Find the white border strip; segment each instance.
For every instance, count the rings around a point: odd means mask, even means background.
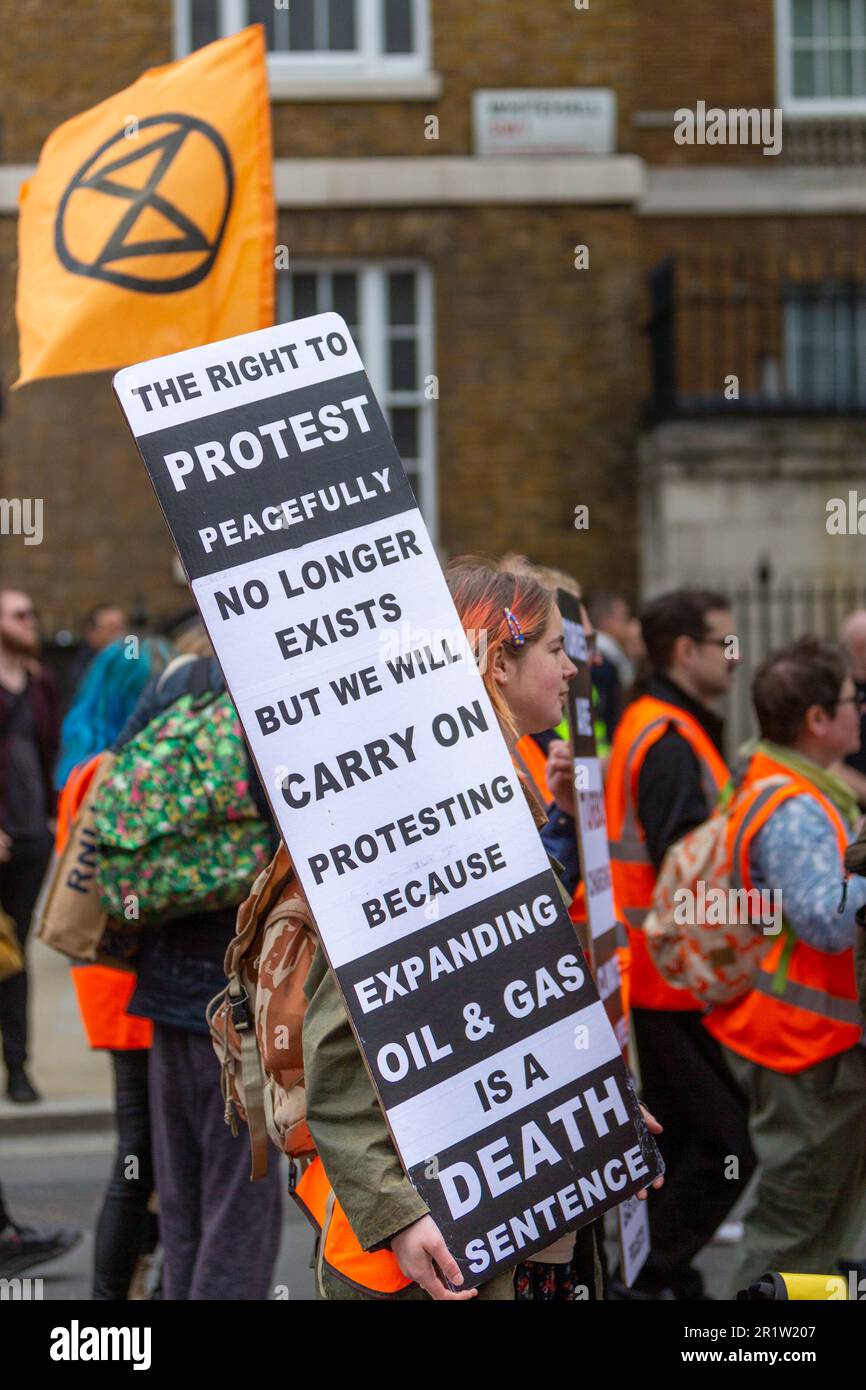
[[[520,204],[632,204],[644,194],[645,166],[637,156],[513,158],[448,157],[429,156],[347,159],[276,159],[274,166],[276,201],[279,208],[328,207],[365,207],[515,203]],[[33,165],[0,165],[0,213],[16,213],[19,185],[36,171]]]
[[[630,204],[644,217],[685,217],[861,214],[866,212],[866,182],[860,167],[823,168],[790,166],[772,170],[762,167],[732,169],[728,166],[648,167],[638,156],[560,158],[460,157],[277,160],[274,167],[277,207],[284,208],[485,205],[579,205]],[[0,165],[0,215],[17,214],[18,187],[36,171],[34,165]]]
[[[408,1168],[484,1131],[548,1095],[571,1084],[579,1091],[583,1077],[619,1057],[619,1045],[608,1023],[602,1002],[597,1002],[517,1042],[400,1103],[387,1109],[387,1118]],[[473,1086],[496,1069],[502,1069],[516,1082],[511,1097],[484,1114]],[[524,1056],[530,1052],[548,1073],[547,1079],[536,1080],[529,1093],[524,1087],[522,1073]],[[574,1066],[569,1077],[561,1059],[568,1048],[573,1048]],[[577,1049],[577,1026],[586,1027],[582,1040],[589,1045]],[[378,1083],[384,1103],[388,1102],[388,1081]]]

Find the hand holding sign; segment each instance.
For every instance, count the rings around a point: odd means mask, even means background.
[[[663,1132],[663,1127],[659,1122],[648,1110],[641,1102],[640,1109],[643,1117],[649,1131],[655,1135]],[[664,1185],[664,1175],[660,1174],[653,1181],[651,1185],[653,1189],[658,1190]],[[648,1188],[641,1188],[636,1195],[641,1200],[646,1200],[648,1196]]]
[[[548,759],[546,771],[547,784],[557,806],[563,813],[574,817],[576,813],[574,793],[574,760],[569,744],[561,740],[551,740],[548,750]]]
[[[464,1284],[464,1277],[450,1252],[438,1227],[428,1214],[392,1238],[391,1246],[405,1275],[420,1285],[436,1301],[465,1301],[477,1296],[477,1289],[460,1291],[449,1288],[443,1279],[458,1286]]]

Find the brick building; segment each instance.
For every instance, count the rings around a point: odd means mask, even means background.
[[[253,19],[268,26],[280,244],[290,263],[277,273],[280,319],[334,306],[351,325],[442,554],[516,548],[576,572],[586,584],[649,589],[684,580],[783,575],[854,579],[862,552],[857,536],[827,537],[825,498],[863,481],[866,391],[866,183],[866,0],[731,0],[730,4],[579,0],[290,0],[152,0],[146,5],[4,0],[12,15],[0,64],[0,369],[4,386],[14,378],[15,195],[52,127],[158,65]],[[82,608],[108,595],[164,611],[182,602],[166,531],[103,374],[36,383],[1,399],[0,450],[4,494],[45,498],[45,544],[2,538],[2,576],[32,589],[50,627],[74,625]],[[755,110],[723,144],[713,108]],[[780,108],[781,153],[764,154],[768,133]],[[574,530],[577,505],[589,506],[589,530]],[[697,114],[684,136],[682,108]]]

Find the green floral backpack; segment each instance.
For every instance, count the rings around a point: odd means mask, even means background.
[[[98,878],[103,906],[111,917],[122,920],[136,918],[145,923],[231,906],[244,900],[254,879],[272,855],[269,832],[252,799],[249,788],[247,758],[237,715],[228,694],[184,695],[154,719],[120,751],[94,802],[95,828],[99,844]]]

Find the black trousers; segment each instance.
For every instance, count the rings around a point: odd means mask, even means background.
[[[665,1129],[656,1139],[666,1164],[665,1186],[649,1195],[650,1254],[635,1287],[649,1293],[669,1287],[681,1298],[698,1297],[703,1291],[702,1277],[691,1263],[729,1213],[756,1166],[748,1134],[748,1104],[725,1061],[720,1045],[705,1029],[697,1012],[658,1011],[636,1008],[631,1014],[641,1073],[642,1099]]]
[[[31,916],[51,854],[52,840],[47,828],[44,834],[13,843],[11,858],[0,865],[0,903],[15,922],[19,942],[24,950],[30,927]],[[27,1058],[28,1025],[27,1021],[28,981],[26,970],[0,983],[0,1033],[2,1037],[4,1061],[8,1070],[23,1065]]]
[[[126,1300],[138,1257],[155,1249],[158,1236],[157,1218],[147,1207],[153,1188],[153,1176],[148,1087],[148,1049],[111,1052],[114,1073],[117,1144],[113,1171],[106,1190],[95,1233],[93,1296],[94,1300]]]

